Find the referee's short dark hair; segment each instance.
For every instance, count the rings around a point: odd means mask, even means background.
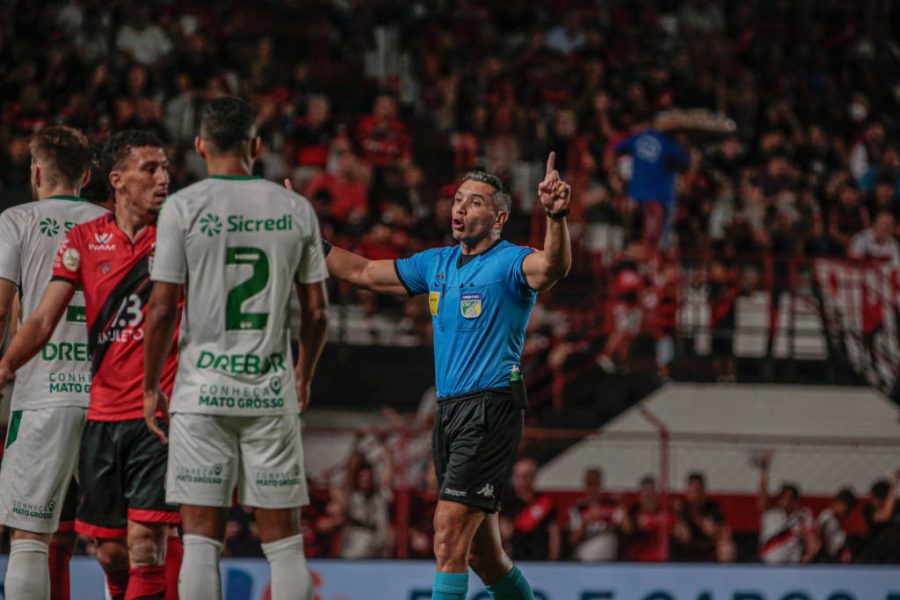
[[[255,113],[251,105],[244,100],[234,96],[226,96],[209,101],[204,107],[201,122],[200,137],[213,146],[215,151],[221,153],[227,153],[240,152],[244,143],[252,141],[256,134]]]
[[[163,143],[153,134],[147,131],[137,130],[124,130],[111,135],[103,147],[100,163],[100,171],[108,176],[113,171],[119,169],[130,154],[132,148],[147,147],[163,147]]]
[[[469,171],[462,177],[462,182],[469,181],[475,181],[487,184],[493,187],[495,191],[492,195],[492,201],[497,208],[508,213],[511,212],[512,201],[511,196],[500,178],[495,175],[482,171]]]
[[[30,140],[29,147],[32,159],[41,163],[43,169],[44,177],[54,184],[74,187],[80,184],[85,170],[89,167],[91,156],[89,143],[83,133],[78,130],[67,126],[60,125],[46,127],[35,134]]]

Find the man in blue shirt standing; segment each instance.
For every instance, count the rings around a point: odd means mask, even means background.
[[[375,292],[400,295],[427,295],[433,322],[438,405],[433,434],[434,461],[441,491],[434,519],[437,571],[433,588],[434,600],[465,600],[469,565],[485,584],[491,597],[501,600],[534,600],[529,584],[502,549],[497,511],[502,490],[508,480],[522,433],[525,396],[519,368],[526,327],[538,292],[549,288],[568,273],[571,263],[571,246],[566,222],[571,190],[554,168],[555,153],[549,155],[545,178],[539,186],[539,198],[547,213],[544,251],[518,246],[501,239],[502,229],[511,211],[511,199],[498,177],[482,172],[466,173],[453,201],[452,234],[458,245],[427,250],[405,259],[373,261],[336,247],[328,249],[326,262],[331,275]]]
[[[689,158],[681,146],[659,131],[644,123],[641,130],[617,144],[614,151],[619,154],[630,154],[632,158],[632,170],[628,193],[631,198],[641,205],[644,219],[644,238],[654,248],[659,244],[664,250],[669,247],[673,216],[676,207],[675,186],[676,173],[689,167]]]

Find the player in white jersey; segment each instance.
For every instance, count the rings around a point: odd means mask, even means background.
[[[184,551],[179,587],[180,597],[200,600],[221,598],[218,562],[223,544],[226,512],[236,485],[239,503],[254,507],[262,547],[272,571],[272,597],[281,600],[312,598],[312,585],[304,557],[299,522],[299,508],[308,503],[298,415],[309,401],[310,385],[326,334],[325,265],[317,219],[308,201],[278,185],[250,176],[259,145],[252,108],[240,98],[226,97],[212,101],[205,107],[196,149],[206,162],[210,177],[171,196],[162,209],[158,225],[156,255],[150,279],[155,281],[145,326],[145,418],[151,431],[166,440],[153,415],[168,404],[159,387],[162,360],[176,323],[178,298],[184,287],[185,311],[181,325],[178,370],[169,408],[171,414],[166,501],[181,505]],[[295,284],[302,304],[299,361],[293,370],[289,341],[289,301]]]
[[[76,469],[80,440],[88,406],[91,375],[87,347],[83,296],[79,290],[72,299],[55,329],[48,326],[46,343],[36,358],[19,369],[11,402],[11,418],[0,475],[0,523],[13,529],[9,564],[5,587],[6,598],[14,599],[68,598],[68,565],[76,538],[73,528],[78,491],[72,482]],[[59,244],[72,226],[100,217],[107,210],[76,196],[89,177],[90,150],[85,136],[77,130],[62,126],[44,128],[31,139],[31,184],[36,201],[7,209],[0,217],[0,340],[4,338],[14,297],[19,293],[21,322],[34,312],[51,277],[53,263]]]

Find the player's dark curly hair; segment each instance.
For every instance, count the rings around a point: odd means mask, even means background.
[[[244,144],[251,141],[255,136],[255,113],[252,107],[243,99],[232,96],[226,96],[212,100],[206,104],[203,110],[200,135],[207,142],[212,144],[215,150],[221,153],[240,152]]]
[[[499,177],[483,171],[468,171],[462,178],[462,182],[469,181],[475,181],[487,184],[491,186],[495,189],[492,199],[497,208],[508,213],[511,211],[511,196]]]
[[[38,132],[31,138],[29,146],[32,158],[42,164],[44,169],[44,176],[54,183],[66,185],[72,187],[79,185],[85,170],[89,164],[91,157],[88,141],[82,132],[70,127],[61,125],[47,127]]]
[[[121,168],[122,164],[128,157],[132,148],[141,147],[163,147],[163,143],[152,133],[139,130],[124,130],[111,135],[102,148],[100,163],[100,170],[107,175],[113,171]]]
[[[101,158],[104,145],[99,142],[91,145],[91,159],[89,164],[91,173],[89,181],[81,190],[81,197],[97,204],[101,204],[107,201],[110,197],[112,190],[108,180],[108,174],[103,171],[101,164]]]

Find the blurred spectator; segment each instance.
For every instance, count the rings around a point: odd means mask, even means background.
[[[895,224],[894,217],[890,212],[882,211],[877,214],[872,226],[858,233],[851,239],[848,256],[855,259],[886,262],[896,265],[900,265],[900,245],[894,237]]]
[[[575,111],[570,107],[562,107],[556,111],[551,132],[549,136],[547,152],[556,151],[556,167],[567,179],[580,188],[593,171],[594,165],[594,160],[589,148],[588,138],[579,132],[577,119]]]
[[[719,260],[714,260],[710,267],[707,285],[707,296],[710,311],[711,359],[715,380],[722,382],[736,382],[736,364],[734,354],[734,339],[736,324],[736,304],[739,293],[739,286],[735,279],[735,274]]]
[[[819,552],[821,544],[812,514],[808,508],[800,506],[800,492],[795,484],[783,484],[777,496],[773,497],[768,493],[770,455],[758,456],[759,484],[757,504],[760,515],[760,536],[759,543],[761,560],[768,564],[786,564],[807,563],[813,561]]]
[[[596,359],[596,363],[607,373],[612,373],[618,368],[627,367],[631,344],[640,332],[643,321],[644,304],[644,295],[649,286],[648,278],[642,271],[640,265],[645,255],[644,248],[641,244],[633,244],[626,249],[621,261],[613,269],[612,289],[609,295],[611,299],[612,327],[603,349]]]
[[[198,101],[190,76],[187,72],[181,72],[176,75],[174,80],[175,88],[173,96],[166,104],[164,122],[169,138],[177,147],[191,147],[198,128],[200,111]]]
[[[653,332],[655,340],[655,353],[657,368],[657,374],[661,381],[668,381],[670,377],[670,366],[675,358],[675,338],[678,326],[678,312],[681,305],[680,289],[682,285],[679,262],[672,260],[665,263],[665,266],[658,270],[658,274],[654,283]]]
[[[860,189],[866,192],[872,192],[877,184],[884,182],[892,189],[894,196],[900,195],[900,151],[896,145],[888,145],[884,151],[880,163],[874,165],[870,165],[867,171],[860,181]]]
[[[900,503],[897,496],[897,489],[900,484],[900,469],[894,475],[893,479],[882,479],[875,482],[870,488],[870,501],[864,506],[864,515],[867,527],[867,533],[856,558],[857,562],[888,564],[900,564]]]
[[[544,43],[547,47],[564,55],[568,55],[573,53],[584,45],[586,41],[586,37],[583,31],[582,16],[580,12],[576,10],[570,10],[565,15],[562,23],[553,27],[547,32]]]
[[[367,174],[364,166],[348,144],[337,141],[332,145],[331,151],[335,158],[328,162],[328,170],[309,180],[306,194],[317,203],[316,208],[320,218],[330,218],[340,225],[338,229],[342,232],[349,227],[360,227],[368,213],[368,201]]]
[[[832,210],[829,222],[829,234],[835,255],[845,255],[854,235],[869,227],[869,218],[861,202],[859,191],[851,183],[842,183],[838,187],[837,205]]]
[[[569,542],[573,549],[572,554],[575,559],[584,562],[612,561],[618,559],[619,547],[619,528],[624,517],[624,508],[620,498],[609,497],[603,493],[602,472],[599,468],[591,468],[584,473],[584,495],[569,509]]]
[[[116,46],[127,58],[145,66],[153,66],[160,62],[172,49],[172,44],[164,31],[155,24],[150,22],[150,7],[138,3],[129,13],[129,21],[120,27],[116,36]]]
[[[338,504],[332,500],[328,487],[316,487],[313,481],[308,479],[307,486],[309,491],[310,503],[302,509],[301,530],[304,537],[303,542],[304,553],[308,557],[333,557],[336,550],[335,546],[341,523]]]
[[[631,168],[628,195],[642,207],[644,224],[644,239],[652,249],[659,245],[664,249],[669,248],[672,223],[677,205],[675,178],[677,172],[686,170],[689,165],[689,158],[682,147],[664,134],[650,126],[650,117],[644,116],[636,125],[637,132],[615,145],[616,152],[631,155]]]
[[[832,501],[831,505],[820,513],[816,520],[816,527],[823,544],[817,558],[818,562],[839,563],[849,563],[851,558],[847,529],[847,522],[857,503],[857,498],[850,488],[842,488]]]
[[[27,138],[23,136],[14,136],[8,142],[6,155],[1,158],[6,160],[0,160],[0,170],[5,180],[0,197],[0,212],[8,208],[32,200],[30,169],[30,155]]]
[[[296,119],[291,139],[293,146],[295,164],[299,166],[313,167],[324,170],[327,166],[331,142],[337,133],[337,128],[331,117],[331,107],[327,96],[315,94],[307,97],[305,115]]]
[[[640,480],[637,500],[629,508],[622,523],[622,530],[624,537],[623,559],[627,561],[640,562],[661,562],[667,560],[668,556],[667,538],[671,520],[670,514],[660,501],[655,478],[646,476]]]
[[[426,471],[426,475],[422,489],[415,490],[411,493],[409,508],[410,521],[408,532],[408,556],[413,559],[430,559],[434,557],[433,545],[434,541],[434,527],[433,522],[438,496],[438,487],[433,462],[430,462]]]
[[[900,215],[900,182],[896,182],[889,177],[878,179],[874,184],[868,208],[871,220],[874,220],[879,212],[891,212],[896,224]],[[896,228],[893,235],[897,235]]]
[[[736,548],[728,525],[717,502],[707,496],[704,474],[692,472],[688,477],[684,500],[676,504],[674,511],[674,523],[670,542],[670,556],[673,561],[694,562],[733,562],[736,558]]]
[[[551,496],[537,492],[534,488],[534,481],[537,471],[537,463],[531,459],[521,459],[514,464],[511,487],[505,489],[501,502],[500,523],[501,534],[509,555],[516,560],[559,560],[561,549],[561,532],[557,520],[557,508]]]
[[[398,117],[397,100],[392,94],[382,93],[376,97],[371,114],[361,118],[357,126],[357,136],[364,160],[376,168],[381,168],[407,161],[411,155],[411,147],[405,124]]]
[[[384,435],[376,436],[384,461],[384,470],[380,479],[376,479],[373,466],[366,459],[361,447],[365,432],[357,431],[350,456],[345,466],[345,482],[335,495],[337,519],[342,524],[341,531],[340,557],[354,559],[387,557],[392,549],[393,533],[390,523],[391,484],[394,476],[393,458]]]
[[[720,6],[712,0],[688,0],[683,2],[678,17],[678,22],[680,30],[683,35],[708,35],[722,33],[725,28],[725,18]]]

